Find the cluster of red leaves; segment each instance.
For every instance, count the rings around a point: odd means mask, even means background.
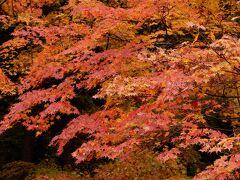
[[[19,95],[18,102],[12,105],[9,111],[0,122],[0,134],[19,122],[38,135],[48,130],[51,125],[56,122],[59,113],[68,115],[73,114],[78,116],[69,122],[66,128],[52,140],[51,145],[58,147],[58,154],[62,153],[66,144],[72,139],[80,134],[85,134],[89,136],[88,141],[82,144],[72,155],[76,158],[78,163],[95,158],[124,158],[138,146],[154,141],[158,147],[162,147],[168,142],[172,143],[174,147],[159,153],[158,159],[163,161],[180,156],[181,152],[191,146],[200,145],[200,151],[211,153],[215,152],[225,154],[205,171],[196,176],[196,179],[214,176],[224,177],[236,176],[239,168],[239,134],[230,137],[208,126],[205,115],[202,111],[206,106],[213,107],[205,114],[210,114],[223,106],[208,94],[217,96],[222,91],[222,87],[211,87],[215,84],[226,86],[226,80],[232,85],[239,79],[233,75],[239,75],[239,52],[240,41],[233,37],[227,36],[215,41],[204,49],[200,49],[189,43],[182,44],[176,49],[168,50],[160,48],[153,53],[147,49],[155,37],[162,36],[166,29],[160,30],[160,33],[142,34],[138,32],[149,19],[159,19],[164,23],[169,14],[169,20],[178,18],[177,22],[172,24],[172,33],[182,29],[185,23],[186,29],[190,28],[186,22],[192,20],[169,11],[175,6],[181,8],[185,2],[179,1],[134,0],[128,1],[128,8],[110,7],[98,1],[85,1],[75,3],[71,1],[61,9],[63,13],[59,15],[53,20],[48,17],[39,17],[33,24],[27,20],[27,25],[17,28],[13,34],[15,38],[3,44],[0,54],[9,54],[11,50],[15,51],[21,48],[30,46],[43,48],[34,59],[27,75],[19,78],[19,82],[13,83],[0,70],[0,91],[4,93],[16,91]],[[98,92],[92,98],[105,99],[106,103],[102,109],[92,114],[83,114],[71,102],[76,96],[76,89],[89,89],[98,88]],[[236,98],[224,107],[228,113],[236,106],[236,101],[239,97],[235,96]],[[44,105],[44,109],[36,113],[31,110],[40,105]],[[43,84],[55,79],[58,83],[47,87]],[[234,96],[232,90],[220,96]],[[199,29],[206,31],[206,27],[199,25]],[[198,40],[197,34],[194,41]],[[49,23],[50,19],[55,23]],[[225,78],[219,79],[219,75]],[[50,3],[44,1],[43,4]]]

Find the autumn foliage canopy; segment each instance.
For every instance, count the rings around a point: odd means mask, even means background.
[[[224,1],[218,0],[171,0],[167,1],[153,0],[83,0],[79,1],[47,0],[7,0],[2,3],[2,13],[0,20],[2,31],[13,28],[9,38],[3,41],[0,50],[0,99],[4,99],[12,96],[17,97],[0,121],[0,134],[15,126],[20,124],[30,131],[34,132],[37,139],[63,120],[67,125],[49,142],[50,146],[56,147],[58,156],[63,153],[65,145],[75,138],[85,134],[81,144],[72,154],[77,163],[103,158],[116,159],[126,159],[131,152],[147,148],[155,153],[158,160],[164,162],[178,158],[188,149],[194,148],[198,151],[210,155],[217,154],[219,158],[195,175],[194,179],[235,179],[240,178],[240,82],[240,78],[239,1],[233,0]]]

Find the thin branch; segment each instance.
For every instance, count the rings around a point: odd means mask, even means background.
[[[110,36],[108,32],[106,36],[107,36],[107,41],[106,50],[108,50],[109,46]]]
[[[128,41],[130,40],[125,39],[113,34],[109,34],[109,37],[115,40],[122,41],[130,42]]]
[[[224,84],[222,96],[226,96],[225,93],[226,88],[225,84]]]
[[[219,95],[215,94],[205,93],[205,94],[213,97],[226,98],[240,98],[240,96],[231,96]]]
[[[240,73],[239,73],[232,71],[225,70],[224,72],[231,73],[231,74],[240,75]]]
[[[0,2],[0,6],[7,1],[8,0],[1,0]]]
[[[229,62],[224,54],[220,54],[220,53],[216,51],[218,50],[213,49],[216,54],[230,65],[232,66],[232,64],[230,62],[230,60]],[[233,67],[233,68],[239,71],[240,71],[240,69],[238,67],[234,66]]]
[[[239,96],[239,91],[237,85],[236,88],[237,96]],[[240,105],[240,99],[238,97],[237,99],[239,107]]]

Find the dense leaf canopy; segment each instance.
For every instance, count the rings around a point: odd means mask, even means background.
[[[65,128],[51,140],[50,145],[56,147],[59,155],[63,152],[66,144],[81,134],[86,134],[87,138],[81,144],[72,154],[77,163],[103,158],[116,159],[126,159],[130,153],[140,148],[147,148],[157,153],[156,159],[164,162],[178,158],[188,148],[197,147],[198,151],[210,154],[215,153],[219,155],[219,159],[195,176],[195,179],[215,179],[239,178],[240,156],[240,129],[239,125],[240,103],[239,85],[240,72],[239,59],[240,55],[239,24],[239,1],[233,0],[224,1],[218,0],[194,0],[190,2],[186,0],[159,1],[155,0],[111,0],[107,1],[89,0],[76,1],[50,0],[35,0],[31,1],[7,0],[2,2],[0,21],[3,32],[11,30],[11,34],[2,43],[0,50],[0,100],[12,96],[18,96],[17,102],[12,102],[11,106],[0,122],[0,134],[4,132],[15,125],[20,124],[36,134],[36,138],[47,132],[53,125],[65,120],[67,116],[71,117]],[[86,90],[89,94],[94,107],[88,107],[79,99]]]

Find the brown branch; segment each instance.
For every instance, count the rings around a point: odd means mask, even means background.
[[[215,94],[205,93],[205,94],[213,97],[226,98],[240,98],[240,96],[231,96],[219,95]]]
[[[231,73],[231,74],[240,75],[240,73],[232,71],[225,70],[224,72]]]
[[[129,42],[129,40],[123,38],[113,34],[109,34],[109,36],[110,38],[115,40],[122,41]]]
[[[7,1],[8,0],[1,0],[0,2],[0,6]]]
[[[106,50],[108,50],[109,46],[110,38],[110,34],[108,32],[106,35],[107,39]]]
[[[228,60],[224,54],[219,54],[221,53],[217,52],[217,50],[213,49],[216,54],[230,65],[234,67],[233,68],[237,70],[238,71],[240,71],[240,69],[237,67],[232,65],[232,62],[231,64],[229,60],[228,62]]]
[[[236,88],[237,96],[239,96],[239,91],[237,85]],[[240,105],[240,99],[238,97],[237,99],[239,107]]]
[[[225,92],[226,88],[225,84],[224,84],[222,96],[225,96]]]

